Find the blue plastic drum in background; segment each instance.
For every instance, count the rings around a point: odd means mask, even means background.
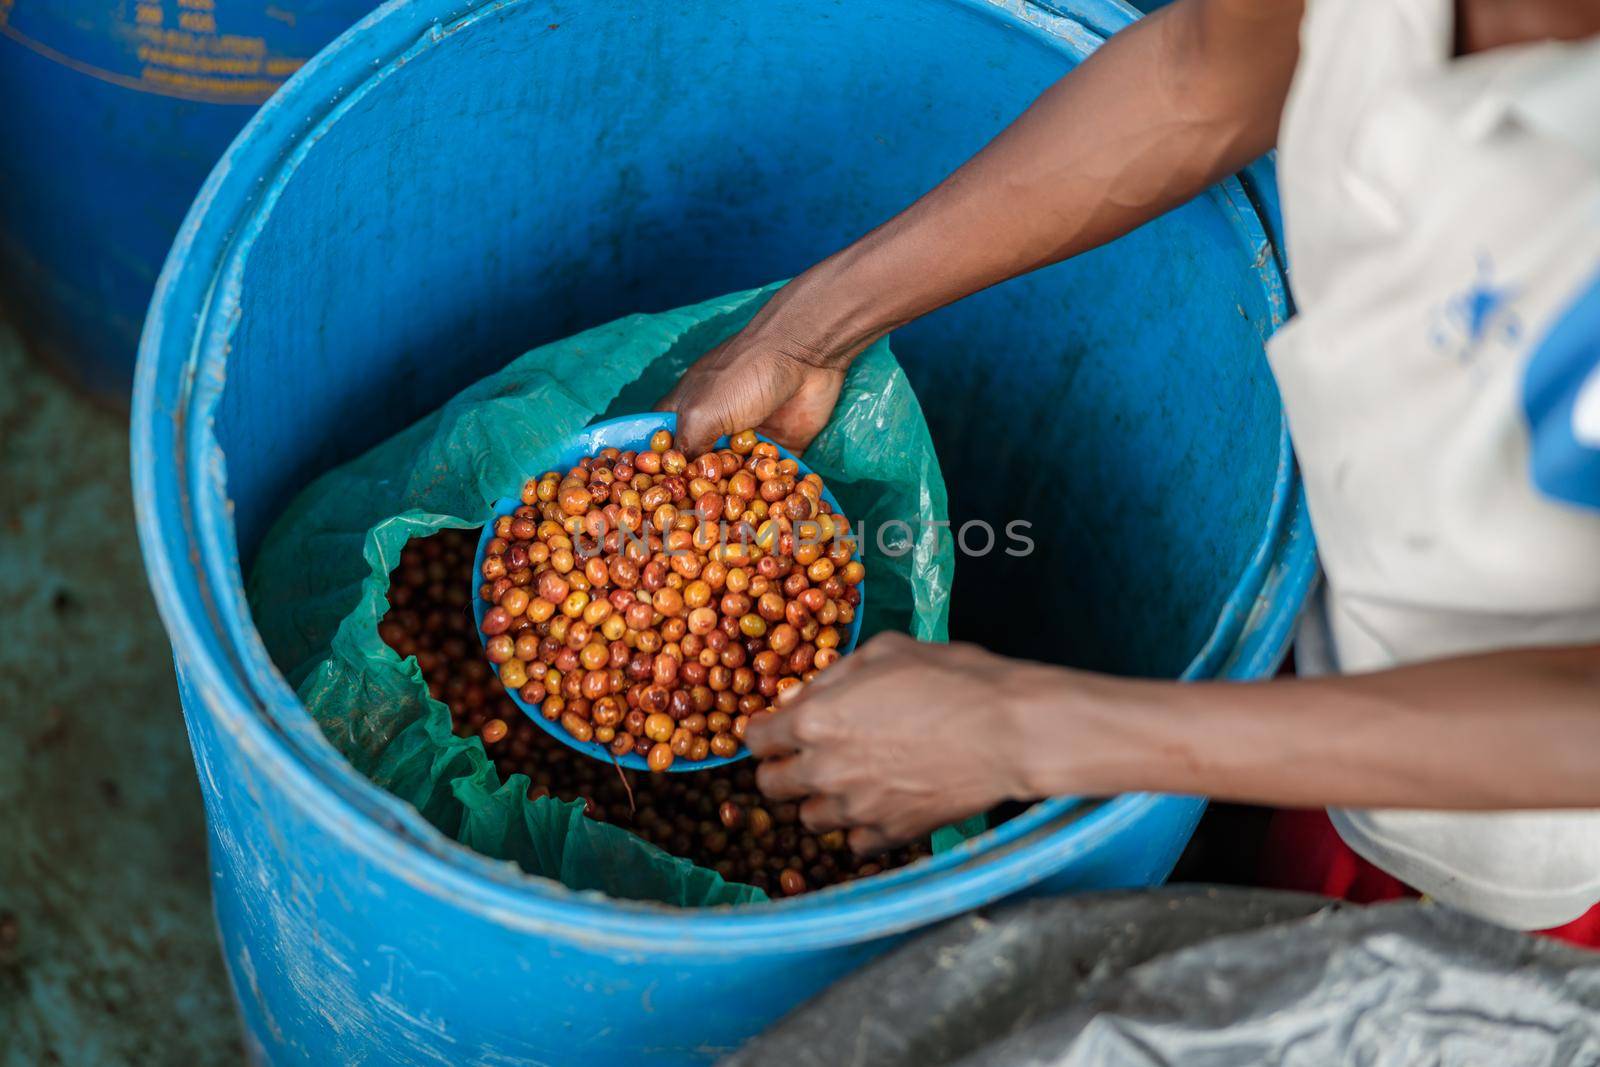
[[[573,438],[548,469],[565,470],[608,447],[623,450],[648,450],[650,436],[660,428],[676,434],[677,414],[657,412],[639,415],[625,416],[594,423]],[[616,758],[603,743],[580,741],[541,714],[541,705],[524,701],[518,692],[506,686],[506,693],[529,718],[562,743],[593,758],[637,770],[649,770],[646,760],[636,752]],[[493,518],[484,525],[476,551],[470,580],[475,627],[481,644],[487,640],[482,627],[488,604],[477,594],[487,547],[494,538]],[[693,761],[676,758],[668,769],[672,772],[692,772],[710,769],[746,758],[750,753],[742,744],[736,755]],[[858,643],[864,611],[866,584],[864,580],[856,586],[863,598],[838,648],[842,657],[852,651]],[[510,514],[522,503],[520,496],[508,496],[495,501],[494,517]],[[774,445],[782,458],[793,459],[798,465],[800,477],[812,472],[799,457],[766,437],[759,438]],[[821,495],[837,515],[844,511],[825,485]],[[728,447],[726,434],[715,442],[715,448]],[[510,491],[520,490],[520,486],[506,488]],[[542,472],[529,472],[531,478]]]
[[[117,406],[127,406],[140,328],[163,261],[191,202],[217,159],[261,103],[306,59],[377,5],[371,0],[229,0],[225,3],[128,3],[123,0],[75,0],[58,4],[0,1],[0,101],[14,102],[0,109],[0,305],[34,352],[83,388]]]

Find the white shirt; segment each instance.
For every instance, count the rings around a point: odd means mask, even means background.
[[[1301,668],[1362,672],[1452,655],[1523,646],[1600,642],[1600,40],[1525,45],[1454,59],[1451,0],[1312,0],[1302,27],[1302,52],[1284,117],[1278,164],[1292,286],[1299,312],[1268,346],[1303,476],[1326,579],[1325,593],[1302,624]],[[1434,898],[1512,927],[1539,928],[1571,921],[1600,899],[1600,812],[1459,813],[1335,810],[1332,821],[1353,850]]]

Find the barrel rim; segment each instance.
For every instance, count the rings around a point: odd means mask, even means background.
[[[247,124],[204,184],[162,269],[140,347],[130,436],[138,531],[154,595],[182,672],[248,755],[292,785],[311,818],[418,890],[517,928],[654,951],[820,948],[891,935],[1000,898],[1050,877],[1066,860],[1160,809],[1197,813],[1204,800],[1129,793],[1082,808],[1074,798],[1048,798],[1013,820],[954,850],[884,876],[782,901],[730,909],[691,910],[575,892],[466,849],[425,823],[420,813],[355,771],[326,741],[272,662],[248,618],[221,458],[208,422],[223,387],[230,318],[218,299],[247,255],[250,225],[260,225],[315,130],[419,49],[430,48],[473,21],[534,0],[389,0],[312,59]],[[1314,569],[1303,499],[1284,432],[1269,522],[1248,571],[1228,601],[1243,613],[1220,623],[1201,656],[1223,659],[1227,676],[1255,676],[1282,654],[1293,619],[1246,617],[1268,579],[1308,588]],[[1101,31],[1038,0],[953,0],[1042,35],[1079,60],[1103,39]],[[1241,186],[1231,178],[1212,192],[1232,206],[1236,231],[1248,247],[1273,247]],[[1283,279],[1271,254],[1254,258],[1254,267],[1280,325],[1285,307]],[[1098,19],[1114,28],[1138,16],[1119,0],[1091,0]],[[251,684],[252,667],[267,669],[275,683],[264,690]],[[1198,656],[1185,678],[1202,671]]]

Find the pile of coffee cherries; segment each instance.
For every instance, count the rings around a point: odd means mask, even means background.
[[[769,712],[775,696],[834,664],[861,602],[863,571],[847,521],[824,500],[822,481],[748,430],[732,435],[728,446],[691,459],[675,448],[672,433],[662,429],[639,451],[606,448],[562,474],[552,471],[526,482],[514,513],[497,518],[481,569],[485,649],[503,684],[578,741],[604,743],[616,757],[637,753],[652,770],[738,754],[751,717]]]
[[[391,579],[390,610],[378,628],[383,640],[401,656],[415,656],[432,696],[449,706],[456,734],[480,737],[502,780],[520,772],[530,779],[530,797],[552,795],[566,801],[582,800],[588,816],[625,828],[670,853],[775,895],[792,895],[895,869],[929,853],[926,841],[873,858],[855,857],[839,833],[815,834],[800,825],[795,804],[768,801],[755,789],[753,761],[746,760],[689,774],[647,774],[618,769],[560,744],[523,715],[498,683],[481,653],[462,573],[473,564],[478,531],[447,530],[407,545]]]

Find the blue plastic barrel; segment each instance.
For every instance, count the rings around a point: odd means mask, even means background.
[[[208,180],[166,264],[142,339],[133,422],[134,476],[146,565],[172,641],[209,824],[216,905],[224,950],[253,1048],[271,1063],[512,1062],[591,1065],[707,1062],[911,930],[1018,893],[1154,884],[1168,874],[1203,806],[1200,799],[1129,794],[1100,803],[1051,800],[952,852],[858,884],[738,910],[688,911],[574,893],[463,849],[350,768],[323,739],[269,658],[252,624],[241,579],[267,526],[309,478],[393,433],[516,353],[629,312],[665,309],[790,275],[887,217],[950,170],[1135,12],[1109,0],[792,0],[786,4],[649,0],[618,6],[556,0],[406,0],[384,6],[311,61],[253,120]],[[918,388],[950,484],[954,521],[1029,522],[1037,553],[959,560],[952,630],[1016,653],[1139,675],[1258,679],[1279,663],[1313,572],[1310,532],[1262,342],[1288,313],[1263,201],[1271,187],[1246,175],[1103,250],[973,297],[898,334],[893,343]]]
[[[368,0],[72,0],[0,0],[0,236],[0,295],[8,318],[22,329],[34,349],[92,391],[126,404],[139,332],[159,270],[187,209],[214,163],[260,102],[321,47],[376,5]]]

